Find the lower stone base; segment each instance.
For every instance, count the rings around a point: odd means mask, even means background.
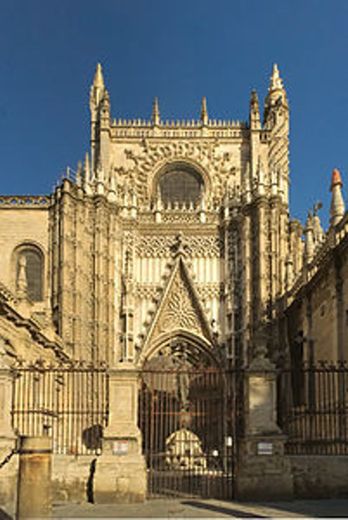
[[[288,500],[293,498],[293,480],[289,458],[288,456],[284,455],[284,443],[285,437],[276,435],[278,436],[253,436],[243,440],[240,445],[239,458],[237,466],[236,479],[236,498],[242,500]]]
[[[143,502],[146,497],[146,491],[147,485],[145,464],[142,456],[123,456],[121,461],[113,457],[102,456],[97,460],[93,491],[94,502],[99,504],[108,503],[126,503]]]
[[[97,460],[93,482],[93,497],[95,503],[122,503],[143,502],[146,497],[147,486],[146,467],[145,461],[143,456],[140,452],[140,443],[139,438],[134,437],[130,438],[123,437],[122,439],[110,439],[104,440],[103,453]]]
[[[261,474],[257,476],[243,475],[237,477],[236,488],[236,493],[235,495],[238,500],[267,501],[290,500],[293,498],[292,483],[292,477],[290,476],[278,474],[274,475]]]

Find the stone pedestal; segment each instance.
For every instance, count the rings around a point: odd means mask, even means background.
[[[21,437],[19,449],[19,468],[17,519],[38,518],[45,518],[50,516],[52,504],[51,495],[52,449],[52,440],[48,437]]]
[[[278,434],[257,435],[247,436],[240,442],[239,449],[237,466],[236,491],[236,498],[243,500],[286,500],[293,498],[293,481],[290,462],[288,457],[284,455],[284,443],[286,439],[283,435]]]
[[[276,374],[274,365],[265,357],[265,350],[262,349],[251,364],[246,374],[245,387],[245,432],[244,437],[239,443],[236,478],[236,498],[244,500],[270,500],[291,499],[293,495],[293,482],[290,461],[283,451],[286,438],[282,433],[276,422]]]
[[[94,503],[119,503],[144,501],[146,496],[146,467],[144,458],[142,454],[141,433],[137,425],[138,413],[138,372],[130,367],[119,370],[110,371],[110,394],[109,401],[110,411],[109,424],[104,433],[103,448],[102,454],[97,460],[93,486]]]

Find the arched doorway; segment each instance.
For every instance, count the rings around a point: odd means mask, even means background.
[[[223,498],[233,498],[233,492],[236,440],[236,380],[234,372],[222,368],[210,353],[179,335],[177,335],[156,350],[144,363],[141,380],[139,398],[139,424],[143,438],[143,452],[147,463],[148,481],[148,493],[150,497],[163,496],[191,496]]]

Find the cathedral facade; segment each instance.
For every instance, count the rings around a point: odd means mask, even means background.
[[[341,190],[342,182],[339,172],[334,170],[331,184],[332,196],[330,230],[323,232],[316,206],[303,226],[289,214],[289,106],[286,92],[276,64],[272,72],[262,116],[256,91],[251,94],[248,121],[222,121],[209,118],[206,98],[202,99],[200,118],[192,121],[162,121],[158,99],[154,99],[151,120],[114,120],[102,70],[98,64],[90,91],[91,147],[75,170],[69,169],[52,194],[45,196],[0,196],[1,288],[0,332],[3,366],[41,363],[46,366],[77,364],[101,368],[110,374],[108,423],[103,436],[118,441],[117,449],[127,451],[123,466],[126,476],[114,473],[122,492],[124,480],[138,474],[140,498],[146,487],[141,426],[138,422],[139,373],[172,370],[244,369],[261,357],[274,367],[324,359],[343,361],[347,359],[348,314],[347,253],[348,222]],[[179,385],[181,410],[188,413],[186,384]],[[104,464],[112,464],[112,448],[103,452]],[[168,447],[173,441],[173,431],[168,431]],[[57,474],[64,471],[57,461]]]

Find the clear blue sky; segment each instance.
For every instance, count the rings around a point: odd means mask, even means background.
[[[210,117],[247,120],[250,89],[257,88],[262,103],[266,93],[272,63],[277,61],[287,89],[291,108],[291,208],[293,216],[304,219],[308,208],[319,198],[324,202],[323,215],[328,212],[330,172],[334,166],[341,169],[348,193],[348,0],[33,0],[0,0],[0,120],[1,168],[0,194],[48,193],[66,165],[75,166],[89,146],[88,93],[96,62],[102,61],[106,81],[111,97],[113,117],[150,117],[152,98],[159,95],[162,118],[182,119],[198,117],[201,95],[207,95]]]

